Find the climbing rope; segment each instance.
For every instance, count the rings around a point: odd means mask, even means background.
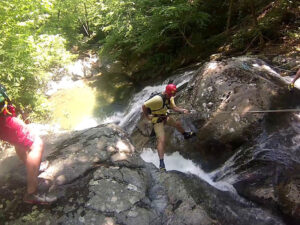
[[[272,110],[252,110],[244,112],[245,113],[274,113],[289,112],[300,112],[300,109],[276,109]],[[221,111],[223,112],[218,112],[221,113],[234,113],[234,111]]]
[[[297,109],[282,109],[266,110],[255,110],[247,111],[244,113],[272,113],[289,112],[300,112],[300,108],[295,108]],[[191,115],[192,114],[201,113],[201,112],[194,110],[190,110]],[[222,112],[218,112],[221,113],[234,113],[234,111],[220,111]],[[168,114],[181,114],[183,113],[175,112],[168,112]]]
[[[300,109],[279,109],[275,110],[265,110],[249,111],[245,113],[267,113],[272,112],[270,113],[281,112],[300,112]]]

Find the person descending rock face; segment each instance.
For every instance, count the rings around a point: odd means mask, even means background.
[[[294,78],[290,84],[288,86],[289,91],[290,90],[294,89],[294,87],[296,80],[300,78],[300,68],[299,68]]]
[[[172,84],[168,84],[165,89],[163,93],[156,94],[146,101],[144,103],[142,107],[143,114],[147,119],[153,123],[154,130],[157,138],[157,146],[158,154],[160,161],[160,170],[165,171],[164,157],[165,139],[164,124],[174,127],[183,135],[185,139],[188,139],[195,135],[193,132],[187,132],[183,129],[182,125],[179,121],[175,121],[173,118],[168,116],[168,109],[172,109],[176,112],[187,114],[190,112],[186,109],[181,108],[175,105],[174,98],[176,91],[176,85]]]
[[[18,157],[22,160],[26,167],[27,171],[27,192],[24,197],[24,202],[34,204],[49,204],[55,201],[57,198],[52,198],[42,195],[37,192],[38,180],[38,175],[42,157],[43,151],[43,142],[40,137],[32,133],[24,122],[19,119],[15,115],[15,110],[11,102],[6,93],[6,90],[3,85],[0,84],[0,139],[9,143],[14,146]]]

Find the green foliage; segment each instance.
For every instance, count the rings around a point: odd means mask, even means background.
[[[251,42],[255,37],[257,34],[256,30],[254,29],[249,30],[247,29],[243,29],[237,32],[237,33],[233,35],[232,42],[232,46],[236,51],[240,51],[244,50],[247,46],[247,44]]]
[[[70,63],[72,59],[76,58],[70,52],[66,50],[65,46],[66,44],[66,40],[60,36],[58,35],[47,35],[43,34],[45,35],[40,35],[35,38],[32,36],[29,37],[28,41],[30,45],[33,49],[33,51],[31,55],[35,65],[38,68],[45,70],[56,67],[60,65],[64,65]]]
[[[159,75],[158,71],[163,74],[169,68],[174,68],[181,65],[181,62],[186,62],[184,54],[193,55],[199,59],[200,55],[204,57],[218,49],[228,37],[224,32],[226,27],[238,30],[231,38],[233,47],[237,50],[244,50],[251,44],[255,45],[264,38],[268,40],[277,39],[280,35],[278,27],[294,18],[288,12],[298,7],[296,1],[282,0],[228,0],[222,1],[214,0],[210,1],[198,0],[157,0],[153,1],[145,0],[2,0],[0,6],[0,82],[7,86],[8,92],[19,108],[32,110],[38,115],[44,115],[47,111],[47,102],[43,94],[46,83],[51,77],[50,68],[61,66],[69,62],[75,57],[66,50],[66,46],[70,48],[74,46],[94,48],[105,58],[121,61],[123,65],[129,67],[135,62],[140,68],[136,69],[139,73],[133,74],[132,80],[138,81]],[[149,73],[140,73],[147,70]]]
[[[241,28],[237,33],[233,35],[232,42],[232,47],[236,50],[242,50],[246,49],[250,45],[256,46],[260,44],[259,41],[260,41],[259,37],[263,39],[270,40],[276,40],[283,34],[279,33],[283,30],[279,28],[286,23],[288,23],[294,19],[292,15],[289,12],[292,7],[294,3],[292,1],[284,0],[278,0],[268,7],[264,8],[261,1],[256,1],[252,4],[256,3],[255,7],[262,7],[264,11],[258,10],[260,14],[257,17],[257,23],[252,26],[245,26],[245,28]],[[241,10],[246,10],[245,8],[250,4],[248,0],[244,0],[241,5]]]
[[[50,2],[46,0],[41,1],[39,0],[6,0],[1,2],[0,7],[0,82],[7,87],[8,93],[15,104],[22,110],[26,109],[31,110],[37,115],[44,115],[48,108],[40,106],[46,101],[43,92],[44,88],[49,77],[47,72],[51,67],[65,63],[69,60],[71,55],[66,51],[64,46],[65,42],[60,36],[56,36],[45,34],[40,34],[43,27],[46,23],[52,8]]]
[[[198,6],[198,1],[192,4],[188,1],[183,0],[165,1],[146,1],[141,0],[137,1],[127,0],[121,1],[113,0],[107,1],[103,0],[98,2],[98,6],[100,6],[100,17],[97,24],[102,31],[106,33],[106,38],[101,42],[103,45],[101,51],[102,54],[108,54],[114,58],[125,61],[137,55],[143,55],[143,57],[149,57],[153,62],[157,63],[156,58],[161,58],[161,54],[170,54],[169,58],[181,47],[187,44],[192,45],[188,39],[194,29],[200,30],[204,28],[209,20],[209,14],[201,11]],[[153,55],[158,54],[157,57]]]
[[[281,0],[277,2],[277,4],[270,11],[267,16],[262,17],[259,21],[259,28],[262,32],[263,35],[269,39],[273,40],[277,38],[281,35],[280,33],[281,29],[277,29],[279,28],[286,23],[295,19],[292,14],[289,13],[289,9],[293,7],[293,3],[291,1],[285,0]]]

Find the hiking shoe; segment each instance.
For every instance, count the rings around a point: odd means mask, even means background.
[[[163,171],[161,172],[166,171],[165,165],[163,160],[160,160],[160,164],[159,167],[160,171]]]
[[[44,194],[35,193],[31,194],[26,193],[24,197],[24,202],[27,203],[32,204],[49,205],[56,201],[58,199],[55,197],[49,197]]]
[[[185,132],[183,133],[184,139],[188,139],[191,138],[196,135],[194,132]]]
[[[166,168],[164,167],[160,167],[159,170],[160,168],[160,172],[166,172]]]
[[[46,171],[46,170],[49,166],[49,161],[47,160],[42,162],[41,163],[39,168],[39,172],[41,173],[45,171]]]

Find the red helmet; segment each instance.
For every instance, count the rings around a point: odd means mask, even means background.
[[[174,96],[176,93],[177,89],[175,84],[168,84],[166,87],[165,91],[168,96]]]

